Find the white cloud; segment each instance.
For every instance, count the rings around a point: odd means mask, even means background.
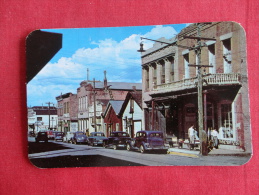
[[[39,105],[48,101],[55,101],[55,97],[63,93],[71,92],[76,94],[76,89],[78,88],[81,81],[86,79],[87,72],[87,68],[89,68],[91,80],[94,76],[96,80],[103,80],[103,71],[106,70],[108,81],[135,82],[141,82],[141,63],[140,54],[136,51],[139,49],[140,37],[142,36],[147,38],[156,39],[163,37],[168,39],[173,37],[176,32],[174,28],[169,26],[163,26],[159,25],[154,27],[151,31],[145,34],[133,34],[120,41],[110,38],[91,43],[96,47],[92,48],[79,48],[72,56],[62,57],[55,63],[48,63],[42,70],[28,85],[28,104]],[[145,49],[153,46],[154,42],[149,41],[145,41]]]

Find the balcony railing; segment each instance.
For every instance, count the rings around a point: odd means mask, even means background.
[[[237,84],[240,84],[240,74],[236,73],[232,73],[228,74],[221,73],[219,74],[215,74],[203,75],[204,82],[203,84],[204,86],[215,85]],[[197,77],[193,77],[195,78],[190,78],[170,83],[158,85],[154,86],[154,91],[176,91],[184,89],[189,89],[198,87],[197,86],[198,81]]]

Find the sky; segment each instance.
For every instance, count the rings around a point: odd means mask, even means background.
[[[147,40],[141,40],[140,37],[143,37],[156,40],[162,37],[169,39],[173,37],[189,24],[178,24],[174,25],[165,25],[143,26],[121,27],[89,28],[57,29],[40,29],[44,31],[63,34],[62,43],[62,47],[59,51],[31,81],[27,85],[27,106],[47,106],[47,101],[57,105],[56,96],[70,92],[76,94],[77,89],[80,85],[80,82],[87,79],[87,67],[89,70],[89,80],[93,79],[103,81],[105,69],[108,82],[120,82],[141,83],[141,54],[137,51],[140,47],[139,45],[141,41],[144,43],[144,49],[152,48],[154,42]]]

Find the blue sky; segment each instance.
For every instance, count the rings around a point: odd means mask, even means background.
[[[27,106],[35,106],[46,105],[46,102],[51,102],[56,104],[56,96],[69,92],[75,93],[81,82],[87,78],[87,67],[89,70],[89,76],[91,81],[94,78],[102,81],[104,76],[104,70],[106,70],[108,82],[129,82],[133,83],[137,82],[141,82],[141,62],[140,53],[136,52],[139,49],[140,37],[144,37],[152,39],[157,39],[163,37],[168,39],[171,38],[183,28],[186,27],[186,24],[179,24],[175,25],[162,25],[146,26],[124,27],[87,28],[59,29],[40,29],[44,31],[59,33],[63,34],[62,47],[60,50],[50,61],[27,85]],[[153,46],[154,42],[146,40],[144,40],[144,49],[147,49]]]

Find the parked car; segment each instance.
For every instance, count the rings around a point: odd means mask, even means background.
[[[84,144],[88,144],[88,139],[84,132],[75,132],[73,137],[72,138],[72,143],[76,144],[80,143]]]
[[[105,134],[102,132],[92,132],[88,138],[88,144],[92,146],[97,145],[103,145],[103,140],[106,139]]]
[[[131,140],[127,142],[127,149],[128,151],[133,150],[137,150],[141,152],[141,153],[145,153],[146,151],[157,150],[163,152],[167,152],[168,148],[168,147],[165,146],[165,142],[164,140],[163,133],[160,131],[139,131],[136,133],[136,137]]]
[[[112,132],[109,137],[103,140],[103,147],[107,148],[111,147],[116,150],[119,148],[126,148],[127,141],[131,140],[131,139],[128,133],[120,131],[116,131],[118,132]]]
[[[57,141],[63,141],[64,133],[65,132],[55,132],[55,135],[54,140]]]
[[[47,132],[45,131],[40,131],[36,133],[35,137],[35,141],[38,143],[40,141],[48,142]]]
[[[67,132],[65,136],[63,138],[63,142],[72,143],[72,139],[74,135],[74,132]]]
[[[55,134],[53,130],[49,130],[48,129],[47,134],[49,141],[50,139],[54,140],[55,136]]]

